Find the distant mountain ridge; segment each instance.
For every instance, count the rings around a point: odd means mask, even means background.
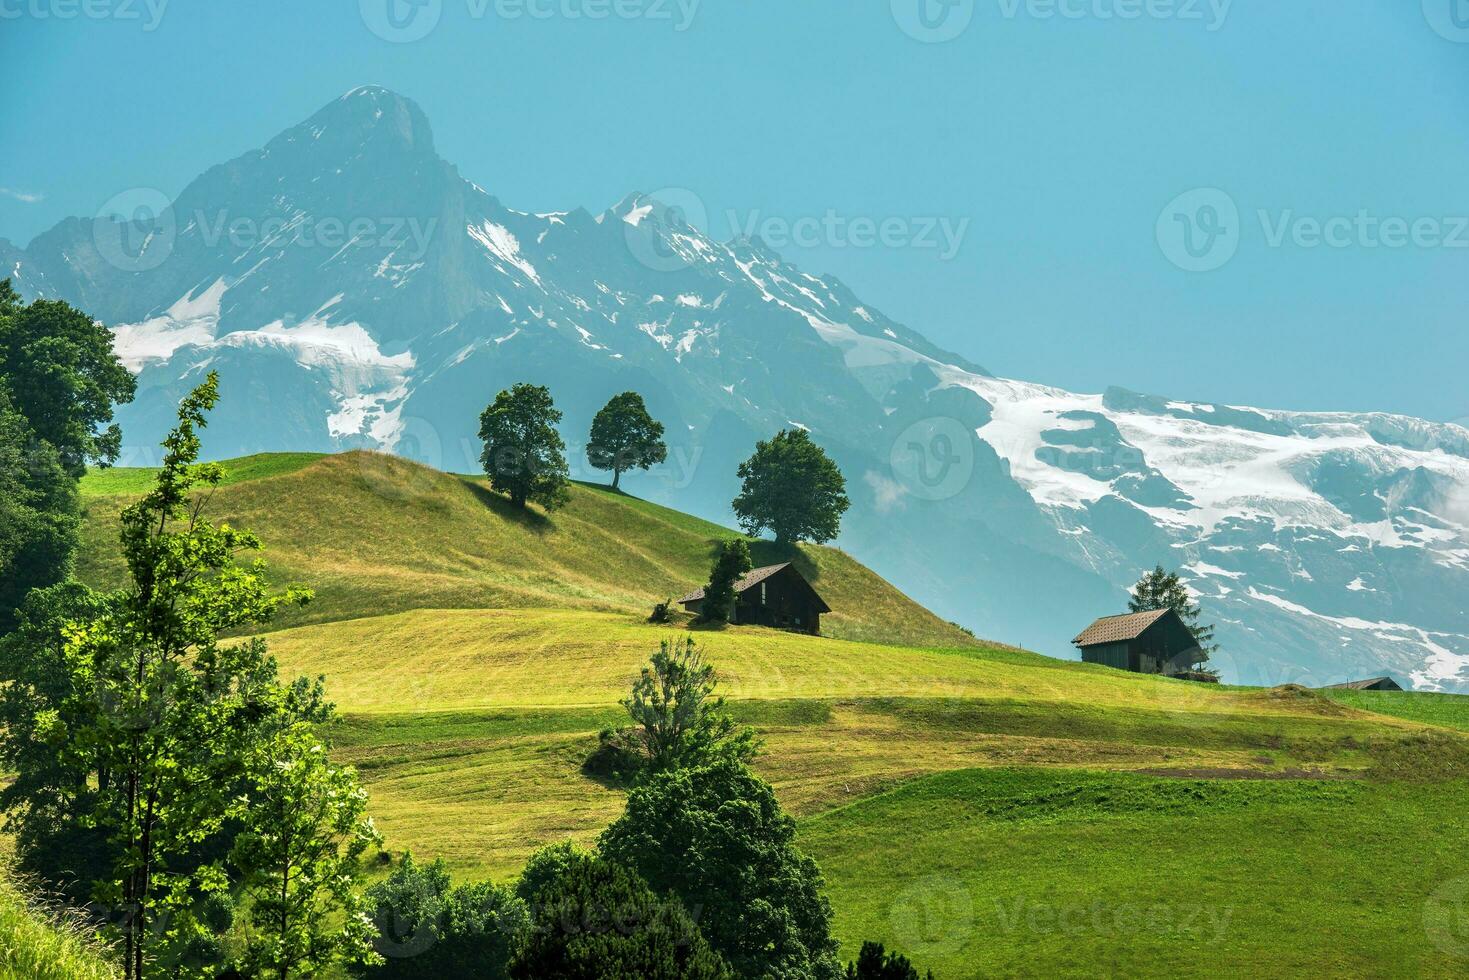
[[[793,424],[809,428],[845,470],[854,502],[839,543],[924,604],[993,638],[1067,656],[1069,637],[1098,614],[1121,611],[1127,584],[1155,562],[1184,567],[1219,626],[1226,680],[1322,683],[1387,672],[1423,687],[1457,689],[1469,671],[1469,430],[1387,414],[1295,413],[1178,401],[1115,389],[1089,396],[997,377],[875,310],[836,278],[804,274],[757,240],[713,241],[665,202],[634,193],[604,212],[523,213],[506,207],[436,155],[429,121],[413,102],[379,87],[354,89],[266,145],[204,173],[171,202],[121,196],[132,221],[68,219],[21,249],[0,240],[0,261],[24,295],[66,298],[115,327],[120,353],[140,375],[139,399],[120,414],[133,462],[146,464],[179,396],[209,367],[222,372],[225,398],[209,433],[212,455],[380,446],[452,471],[477,469],[477,414],[499,388],[522,379],[552,386],[574,454],[594,412],[614,392],[636,388],[669,429],[670,461],[657,474],[632,477],[633,491],[718,520],[727,520],[736,464],[758,439]]]

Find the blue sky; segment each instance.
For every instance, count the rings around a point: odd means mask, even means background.
[[[210,165],[254,147],[358,83],[384,84],[420,102],[433,123],[440,153],[513,208],[601,210],[633,190],[687,189],[703,203],[711,230],[806,228],[813,244],[786,243],[780,250],[807,269],[837,274],[872,304],[998,373],[1091,392],[1112,384],[1173,396],[1284,408],[1398,411],[1436,419],[1469,418],[1469,330],[1469,26],[1469,2],[1455,20],[1446,0],[868,0],[423,0],[397,9],[414,40],[387,40],[386,0],[211,3],[157,0],[0,0],[0,235],[21,244],[68,214],[90,215],[118,191],[145,185],[173,194]],[[892,229],[886,246],[852,233],[863,221]],[[949,40],[925,42],[924,22]]]

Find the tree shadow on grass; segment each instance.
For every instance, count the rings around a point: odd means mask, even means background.
[[[759,567],[790,562],[813,585],[820,576],[820,570],[810,555],[796,545],[787,545],[768,540],[752,540],[749,546],[754,567]]]
[[[523,509],[517,506],[506,497],[478,483],[465,479],[464,483],[475,497],[488,509],[503,520],[523,526],[537,534],[543,534],[554,528],[554,523],[545,513],[528,507]]]

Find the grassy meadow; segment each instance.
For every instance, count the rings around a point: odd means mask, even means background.
[[[1467,711],[1438,696],[1219,687],[1128,674],[977,641],[932,616],[837,549],[803,546],[795,557],[833,608],[820,638],[743,627],[696,631],[737,718],[756,727],[764,745],[756,766],[800,825],[801,842],[824,868],[845,955],[870,938],[888,942],[940,977],[1111,974],[1211,976],[1244,972],[1448,976],[1469,972],[1469,934],[1458,940],[1460,899],[1469,896]],[[445,858],[461,877],[509,879],[537,846],[568,837],[589,842],[623,809],[623,793],[581,772],[599,730],[624,721],[618,702],[651,650],[686,627],[647,624],[650,605],[701,583],[716,544],[734,532],[603,488],[577,485],[564,512],[518,515],[478,482],[372,454],[250,458],[214,496],[212,513],[261,533],[275,578],[315,587],[320,598],[266,635],[285,675],[324,674],[342,717],[329,733],[335,754],[359,768],[390,851]],[[141,470],[88,475],[83,575],[98,585],[118,581],[114,516],[146,483]]]
[[[0,980],[113,980],[121,975],[91,933],[70,917],[62,915],[37,902],[7,876],[0,875]]]

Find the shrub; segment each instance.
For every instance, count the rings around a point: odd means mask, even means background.
[[[862,946],[856,961],[848,964],[845,975],[846,980],[923,980],[917,970],[907,958],[896,952],[887,953],[882,943],[866,941]],[[931,971],[926,974],[926,980],[934,980]]]
[[[505,977],[507,965],[517,943],[530,925],[525,905],[511,890],[487,882],[453,887],[442,860],[419,866],[409,853],[388,879],[370,889],[367,896],[379,937],[375,947],[384,962],[360,970],[363,977],[399,980],[469,976],[491,980]]]
[[[645,742],[637,729],[627,728],[617,729],[607,728],[599,732],[598,745],[583,763],[582,770],[585,775],[605,785],[623,786],[632,784],[647,766],[648,756]]]
[[[601,836],[601,854],[636,871],[659,893],[673,893],[690,909],[700,912],[700,926],[711,947],[722,955],[739,976],[772,976],[834,980],[842,975],[829,929],[831,913],[817,864],[794,847],[795,824],[781,809],[770,786],[735,759],[724,759],[706,767],[656,773],[629,795],[626,812]]]
[[[629,869],[566,847],[541,852],[528,890],[535,904],[533,925],[508,974],[518,980],[541,980],[549,977],[582,980],[733,980],[727,966],[709,946],[677,899],[661,899]]]

